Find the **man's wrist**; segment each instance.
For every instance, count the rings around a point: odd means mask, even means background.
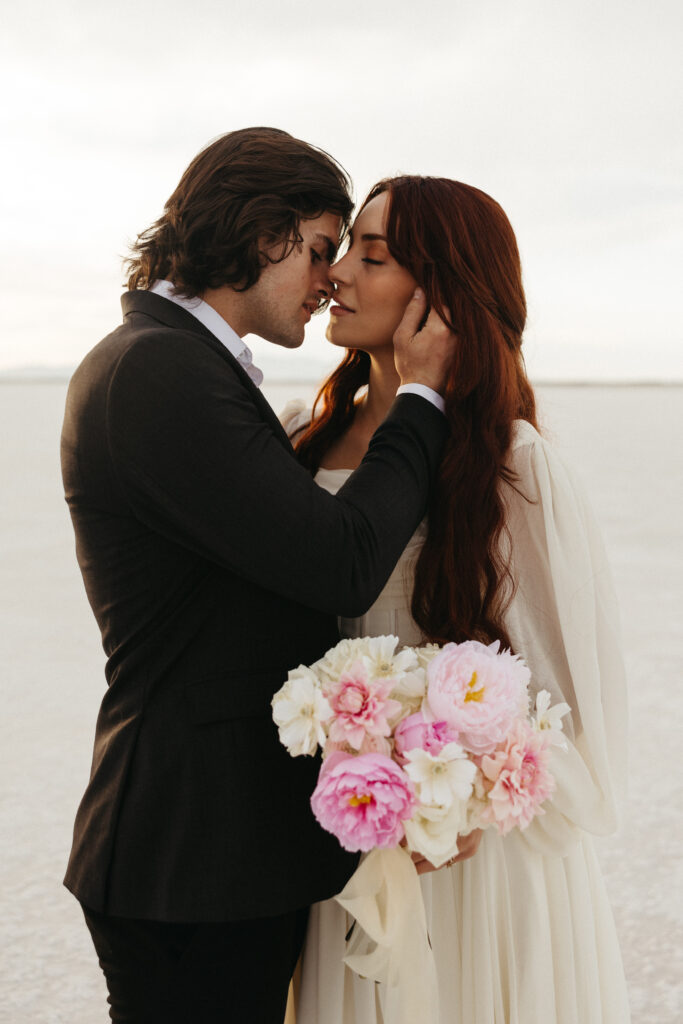
[[[399,386],[396,393],[397,395],[409,393],[421,396],[432,404],[443,413],[445,412],[445,401],[443,397],[431,388],[426,385],[418,383],[407,383]]]

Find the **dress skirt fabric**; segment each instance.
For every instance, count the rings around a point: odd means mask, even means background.
[[[512,833],[504,838],[487,830],[475,858],[422,877],[421,884],[439,984],[440,1024],[626,1024],[630,1020],[620,954],[604,884],[591,839],[583,836],[564,857],[548,857],[530,849],[520,834]],[[360,978],[344,967],[345,936],[353,920],[332,900],[313,906],[309,922],[296,1019],[299,1024],[390,1024],[382,1015],[382,987]]]

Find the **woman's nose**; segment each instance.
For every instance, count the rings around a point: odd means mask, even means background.
[[[349,276],[349,271],[348,252],[329,268],[329,277],[334,286],[348,282]]]

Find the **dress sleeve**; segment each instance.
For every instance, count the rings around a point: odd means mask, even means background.
[[[504,485],[508,514],[510,562],[516,589],[504,619],[515,651],[524,657],[532,672],[532,694],[544,688],[552,694],[552,703],[567,701],[572,712],[563,719],[569,751],[553,748],[551,764],[558,788],[544,806],[545,813],[537,817],[523,834],[532,845],[547,853],[562,854],[583,830],[596,834],[607,834],[617,827],[617,800],[623,793],[626,768],[626,686],[617,606],[611,575],[598,527],[580,485],[553,449],[527,424],[522,424],[512,453],[511,466],[518,478],[514,487]]]
[[[294,439],[295,435],[310,424],[312,416],[311,408],[307,408],[305,402],[301,399],[291,399],[287,403],[278,417],[282,425],[290,440]]]

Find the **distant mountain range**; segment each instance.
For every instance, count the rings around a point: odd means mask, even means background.
[[[315,384],[321,381],[330,369],[329,365],[321,365],[318,361],[299,358],[289,362],[282,358],[266,361],[260,358],[257,363],[262,370],[267,383],[273,384],[284,383],[306,383]],[[49,383],[68,382],[76,366],[31,366],[0,369],[0,383]],[[591,379],[577,378],[575,379],[533,379],[534,385],[557,386],[602,386],[625,387],[648,386],[683,386],[683,379]]]
[[[259,359],[256,363],[270,382],[320,382],[331,368],[327,365],[323,365],[313,360],[297,359],[288,363],[285,359],[276,359],[269,361]],[[26,366],[0,369],[0,382],[65,382],[69,380],[76,367],[72,365],[62,365],[58,366]]]

